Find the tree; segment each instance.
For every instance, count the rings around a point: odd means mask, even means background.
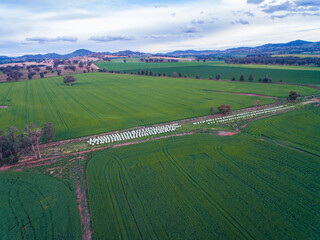
[[[211,115],[215,114],[214,113],[214,108],[212,107],[211,106],[210,111]]]
[[[219,73],[217,76],[216,74],[216,80],[220,80],[221,76]]]
[[[84,66],[83,62],[81,60],[80,63],[78,65],[79,68],[83,68]]]
[[[125,59],[123,59],[123,62],[126,63],[128,61]]]
[[[61,70],[59,68],[57,71],[57,75],[60,76],[61,76]]]
[[[28,140],[29,141],[31,146],[32,152],[35,156],[36,160],[38,157],[41,158],[40,147],[40,139],[42,135],[42,133],[41,129],[31,122],[23,131]]]
[[[29,72],[28,75],[28,79],[31,80],[32,78],[36,73],[34,72]]]
[[[42,71],[40,74],[41,79],[42,78],[44,78],[44,73]]]
[[[199,79],[199,75],[195,75],[197,76],[194,78]]]
[[[228,105],[223,104],[220,106],[218,106],[218,110],[220,114],[227,114],[229,111],[230,113],[231,107]]]
[[[248,79],[249,81],[253,81],[253,79],[254,79],[252,74],[251,73]]]
[[[177,75],[177,73],[175,72],[173,72],[172,77],[176,77]]]
[[[300,97],[299,93],[298,95],[297,92],[293,91],[290,91],[289,96],[286,98],[290,101],[294,101],[298,98],[296,97]]]
[[[5,152],[8,164],[13,164],[17,162],[19,158],[19,151],[17,137],[16,139],[16,134],[18,131],[15,127],[11,126],[13,127],[9,127],[6,133],[5,138]]]
[[[73,81],[74,83],[76,81],[74,77],[72,76],[65,76],[63,80],[63,82],[69,84],[70,87]]]
[[[235,81],[236,80],[234,76],[232,77],[232,81]]]
[[[48,143],[52,141],[54,139],[55,133],[55,129],[52,124],[53,123],[47,122],[44,126],[41,131],[42,131],[42,136],[41,136],[44,143]]]
[[[180,79],[182,76],[182,74],[180,72],[178,76],[179,76]]]
[[[241,75],[240,77],[240,81],[244,81],[244,75]]]
[[[265,75],[263,79],[262,78],[262,82],[267,83],[271,83],[272,81],[272,79],[267,76],[269,75]]]

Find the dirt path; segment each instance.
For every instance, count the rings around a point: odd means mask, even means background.
[[[219,136],[232,136],[237,134],[241,132],[238,128],[237,130],[233,131],[234,132],[220,131],[218,132]]]
[[[82,232],[83,240],[91,240],[92,238],[92,233],[90,227],[90,216],[89,209],[86,191],[87,193],[87,188],[83,166],[79,163],[80,164],[75,166],[77,170],[77,178],[75,182],[76,186],[76,191],[78,207],[79,212],[81,221],[81,223],[83,230]]]
[[[279,97],[274,97],[266,95],[259,94],[245,93],[240,93],[232,92],[222,91],[208,90],[204,90],[207,91],[221,93],[235,94],[238,95],[250,96],[254,96],[268,98],[277,100],[278,98]]]
[[[0,108],[8,108],[10,106],[3,105],[1,106],[0,104]]]
[[[320,100],[318,98],[314,97],[308,101],[304,102],[302,102],[303,105],[311,103],[320,103]],[[315,105],[317,106],[320,104]]]

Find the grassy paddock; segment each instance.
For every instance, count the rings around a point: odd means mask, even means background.
[[[312,109],[308,109],[286,113],[258,120],[251,123],[246,127],[246,131],[251,134],[282,142],[298,148],[304,151],[307,151],[316,154],[320,157],[320,130],[319,126],[320,118],[320,108],[314,108]]]
[[[11,240],[22,239],[82,239],[80,219],[77,205],[70,190],[66,185],[59,181],[50,177],[33,173],[5,172],[0,173],[0,207],[1,211],[0,218],[0,233],[1,239]]]
[[[249,136],[241,135],[223,138],[210,135],[194,135],[163,140],[102,151],[93,155],[87,167],[87,180],[94,239],[103,239],[106,235],[111,239],[265,239],[316,239],[320,237],[318,226],[320,217],[319,198],[319,175],[320,165],[318,157],[279,146]]]
[[[217,111],[217,105],[230,104],[233,110],[254,105],[254,100],[260,100],[261,104],[272,103],[274,99],[269,99],[250,96],[244,96],[213,92],[211,90],[217,91],[246,92],[285,97],[290,90],[295,90],[302,94],[311,94],[320,92],[315,89],[304,88],[297,86],[292,87],[242,83],[220,82],[202,80],[159,78],[112,74],[100,73],[75,74],[76,81],[71,88],[62,83],[62,77],[57,77],[10,83],[2,83],[0,87],[0,105],[8,105],[9,109],[0,108],[0,129],[4,130],[13,125],[21,130],[30,122],[34,122],[42,126],[46,122],[52,122],[56,128],[56,140],[90,135],[111,130],[116,130],[136,126],[146,125],[205,115],[209,114],[209,108],[213,105]]]
[[[259,78],[263,78],[267,74],[275,82],[279,82],[281,78],[284,83],[316,84],[320,84],[320,68],[312,67],[308,67],[268,65],[264,65],[244,64],[246,65],[238,64],[225,64],[225,63],[209,61],[205,63],[199,62],[164,63],[139,63],[135,62],[129,63],[117,63],[101,62],[95,63],[100,67],[109,70],[120,70],[128,73],[142,71],[140,70],[151,71],[154,73],[164,73],[172,75],[173,72],[180,73],[184,76],[185,74],[189,77],[193,78],[198,75],[202,78],[209,78],[211,75],[214,79],[216,75],[220,74],[222,79],[231,80],[234,76],[238,81],[242,73],[245,77],[245,81],[247,81],[250,74],[254,76],[254,81],[258,81]]]

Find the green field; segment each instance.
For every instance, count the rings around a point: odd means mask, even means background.
[[[66,185],[59,181],[47,176],[31,173],[3,172],[0,175],[0,207],[1,211],[0,218],[0,238],[6,240],[29,239],[82,239],[81,228],[79,213],[76,202],[73,197],[72,193]]]
[[[102,151],[92,156],[87,168],[88,191],[94,239],[268,239],[319,239],[320,208],[319,204],[320,182],[319,172],[320,168],[319,157],[262,141],[257,138],[244,135],[239,135],[224,138],[210,135],[192,135]]]
[[[180,73],[184,76],[185,74],[189,77],[194,79],[197,74],[201,78],[209,78],[211,75],[214,79],[216,75],[220,74],[222,79],[231,80],[234,76],[238,81],[242,73],[245,77],[245,81],[248,81],[248,77],[252,74],[255,81],[267,75],[275,82],[279,82],[281,78],[284,83],[316,84],[320,84],[320,68],[312,67],[283,66],[267,65],[250,65],[230,64],[226,64],[219,62],[218,63],[209,61],[205,63],[199,62],[164,63],[136,63],[138,62],[120,63],[99,62],[95,65],[108,70],[120,70],[128,73],[142,71],[140,70],[151,71],[154,73],[164,73],[172,75],[173,72]]]
[[[320,156],[320,129],[319,125],[320,121],[320,108],[315,108],[313,109],[301,110],[262,119],[253,122],[246,127],[246,129],[249,133],[263,137],[267,139],[279,141],[304,151],[306,151]]]
[[[199,116],[208,115],[211,106],[217,107],[222,104],[229,104],[233,110],[255,105],[254,100],[259,99],[262,104],[270,103],[275,100],[259,97],[235,95],[234,94],[213,92],[211,91],[221,91],[255,93],[280,97],[286,97],[290,91],[294,90],[303,95],[319,94],[320,90],[297,86],[281,86],[269,84],[231,82],[184,79],[161,78],[101,73],[75,74],[77,80],[71,88],[62,83],[62,77],[58,77],[0,84],[0,105],[9,105],[6,109],[0,109],[0,130],[6,130],[11,124],[21,130],[30,122],[34,122],[42,126],[46,122],[52,122],[56,128],[56,140],[85,136],[112,130],[117,130],[130,127],[146,125]]]

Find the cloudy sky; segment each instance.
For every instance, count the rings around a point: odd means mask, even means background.
[[[241,46],[255,46],[267,43],[273,43],[286,42],[298,39],[310,41],[320,41],[320,0],[177,0],[173,1],[165,0],[151,1],[145,0],[13,0],[0,0],[0,55],[17,56],[25,54],[29,54],[54,52],[63,54],[71,52],[81,48],[102,52],[107,51],[113,52],[127,49],[152,53],[191,49],[201,50],[208,49],[224,49]]]

